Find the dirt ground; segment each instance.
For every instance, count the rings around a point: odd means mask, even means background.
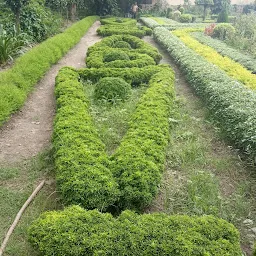
[[[69,51],[58,63],[52,66],[50,70],[46,73],[44,77],[37,85],[34,90],[29,96],[24,106],[19,112],[12,116],[10,120],[0,129],[0,163],[11,162],[11,163],[26,159],[36,155],[45,148],[50,145],[53,125],[53,121],[55,113],[55,105],[54,90],[55,78],[60,68],[64,66],[71,66],[77,68],[85,67],[85,58],[88,47],[94,44],[98,41],[100,41],[100,37],[96,33],[97,28],[100,26],[100,22],[96,21],[93,25],[74,48]]]

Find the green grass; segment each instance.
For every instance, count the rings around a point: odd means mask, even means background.
[[[32,220],[36,219],[40,213],[46,210],[56,209],[60,208],[57,195],[55,191],[55,183],[53,177],[54,173],[53,162],[51,157],[52,153],[51,151],[47,151],[27,161],[9,165],[1,165],[0,169],[0,241],[2,242],[7,231],[14,220],[16,215],[22,206],[38,184],[44,179],[46,179],[46,183],[33,202],[29,206],[24,213],[9,241],[4,255],[7,256],[18,256],[16,255],[36,256],[37,254],[30,246],[27,240],[27,227],[31,224]]]

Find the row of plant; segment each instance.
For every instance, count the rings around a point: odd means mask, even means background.
[[[246,154],[251,161],[255,163],[256,151],[256,141],[255,137],[256,131],[256,115],[255,111],[256,103],[256,96],[254,91],[249,90],[228,75],[223,71],[192,50],[185,46],[183,42],[164,28],[156,28],[154,31],[154,37],[167,50],[181,68],[185,74],[187,79],[194,88],[200,97],[201,96],[210,110],[222,131],[230,141],[234,143],[235,147],[239,148],[242,152]]]
[[[250,55],[242,53],[238,50],[233,48],[234,47],[229,46],[224,42],[210,37],[200,32],[195,32],[191,34],[194,38],[200,42],[213,48],[220,54],[223,56],[226,56],[230,58],[239,63],[248,69],[252,71],[256,72],[256,60]]]
[[[11,114],[18,110],[24,103],[28,94],[39,80],[40,80],[52,64],[56,63],[70,48],[76,44],[93,23],[97,20],[97,16],[90,16],[74,24],[64,32],[53,37],[47,40],[41,44],[35,47],[25,54],[16,60],[12,68],[7,71],[0,72],[0,125],[9,118]]]
[[[255,90],[256,88],[256,76],[249,71],[240,64],[236,62],[228,57],[224,56],[224,57],[215,50],[212,48],[199,42],[195,39],[189,35],[189,33],[194,31],[194,29],[184,29],[180,30],[177,30],[173,32],[172,33],[180,38],[181,41],[190,48],[200,55],[204,57],[210,62],[216,65],[221,69],[225,71],[230,76],[237,80],[243,84],[247,87]]]
[[[219,256],[238,256],[242,255],[239,243],[239,235],[234,226],[221,219],[210,216],[196,217],[191,217],[179,215],[169,216],[167,214],[161,213],[139,215],[133,212],[127,210],[115,219],[111,214],[103,214],[97,211],[87,211],[78,206],[67,207],[64,211],[57,211],[45,213],[37,220],[33,224],[29,229],[30,241],[46,256],[58,255],[73,256],[98,255],[139,255],[164,255],[183,256],[187,255],[200,256],[204,255]]]
[[[126,67],[142,67],[150,65],[154,65],[158,63],[161,57],[157,50],[136,37],[128,35],[115,35],[103,39],[102,41],[97,43],[93,46],[88,49],[86,61],[87,67],[93,67],[97,68],[104,67],[119,67],[117,68]]]

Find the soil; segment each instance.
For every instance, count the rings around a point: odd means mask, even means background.
[[[100,26],[100,22],[97,20],[82,38],[79,43],[64,56],[57,64],[53,65],[37,85],[34,90],[29,96],[25,104],[20,111],[12,116],[9,121],[2,126],[0,130],[0,162],[2,163],[6,162],[11,163],[27,159],[37,154],[50,145],[53,126],[53,121],[55,113],[55,105],[54,90],[55,78],[60,68],[64,66],[71,66],[77,68],[85,67],[85,58],[88,47],[98,42],[101,38],[97,36],[96,29]]]

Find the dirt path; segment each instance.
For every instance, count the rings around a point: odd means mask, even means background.
[[[64,66],[71,66],[77,68],[85,67],[85,61],[84,61],[88,47],[96,43],[101,38],[95,33],[100,24],[97,20],[74,48],[69,51],[63,58],[48,71],[44,77],[38,84],[33,92],[31,93],[22,109],[9,120],[0,130],[0,163],[9,162],[16,162],[34,156],[49,145],[50,145],[52,130],[53,119],[55,114],[55,107],[54,90],[55,78],[60,68]]]

